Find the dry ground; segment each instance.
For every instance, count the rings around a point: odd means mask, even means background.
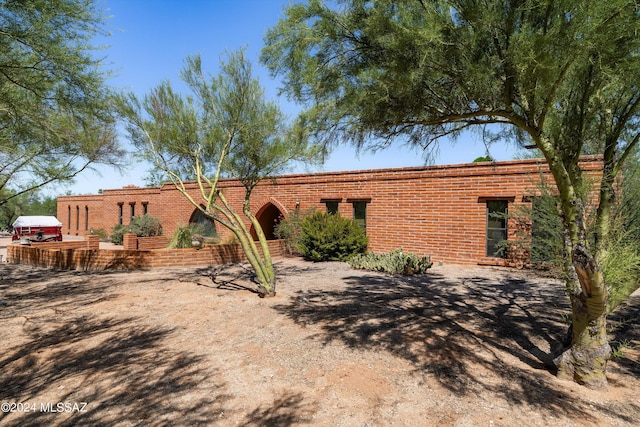
[[[0,426],[76,425],[123,426],[218,425],[241,426],[623,426],[640,425],[640,368],[637,349],[609,363],[609,389],[593,392],[573,383],[559,381],[549,369],[549,355],[565,332],[566,301],[560,283],[525,272],[502,269],[435,266],[423,277],[400,278],[350,269],[346,263],[309,263],[296,259],[276,260],[279,280],[277,297],[263,300],[245,288],[252,286],[245,267],[164,269],[132,272],[63,272],[23,266],[0,265],[0,402],[27,403],[22,412],[0,413]],[[629,346],[640,347],[640,296],[613,317],[613,343],[626,339]],[[58,402],[70,403],[59,412],[52,412]]]

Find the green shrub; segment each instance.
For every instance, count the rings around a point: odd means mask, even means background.
[[[433,265],[428,256],[421,257],[413,253],[405,253],[402,249],[398,249],[382,254],[376,254],[372,252],[357,255],[349,259],[348,262],[352,268],[383,272],[394,274],[408,275],[419,274],[424,274]]]
[[[551,183],[541,177],[539,181],[527,196],[531,199],[531,203],[516,204],[507,215],[514,234],[509,240],[501,242],[509,261],[515,265],[521,264],[536,269],[547,270],[556,277],[562,277],[563,272],[564,240],[563,242],[564,230],[558,210],[558,200]]]
[[[112,231],[110,237],[111,242],[114,244],[118,245],[122,245],[123,243],[123,235],[128,232],[128,228],[125,226],[121,224],[117,224],[113,226]]]
[[[172,237],[169,243],[169,248],[188,248],[192,247],[192,242],[196,239],[202,243],[204,239],[200,235],[201,227],[192,224],[190,225],[182,225],[177,228]]]
[[[123,245],[123,235],[129,233],[135,234],[139,237],[149,237],[162,235],[162,226],[159,219],[146,214],[142,216],[134,218],[129,225],[125,226],[121,224],[117,224],[112,228],[112,232],[110,238],[111,242],[117,245]]]
[[[305,259],[315,261],[344,261],[356,254],[362,253],[366,250],[368,239],[363,228],[351,219],[341,217],[339,214],[329,214],[317,212],[301,221],[302,233],[300,237],[299,249]]]
[[[147,237],[158,236],[162,235],[162,226],[161,221],[157,218],[146,214],[139,217],[134,218],[129,225],[130,232],[134,234],[139,237]]]
[[[91,235],[98,235],[101,241],[106,241],[107,239],[107,234],[105,230],[101,228],[99,229],[91,229],[90,232]]]
[[[302,221],[314,214],[314,210],[308,210],[303,212],[296,208],[286,219],[282,219],[274,228],[274,235],[279,239],[284,240],[286,254],[294,255],[301,255],[300,246],[302,233]]]
[[[622,240],[612,242],[608,251],[601,263],[602,271],[609,289],[608,311],[611,312],[621,303],[627,299],[640,285],[640,253],[636,242],[630,242]]]

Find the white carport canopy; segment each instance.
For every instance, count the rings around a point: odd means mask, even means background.
[[[14,223],[12,224],[14,228],[25,227],[48,227],[55,226],[59,227],[62,226],[62,223],[58,221],[56,217],[52,216],[21,216],[16,219]]]

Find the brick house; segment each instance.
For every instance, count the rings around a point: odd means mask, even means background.
[[[336,212],[345,217],[353,218],[364,227],[369,238],[369,250],[383,252],[399,248],[422,255],[431,255],[433,262],[500,265],[504,262],[495,252],[494,243],[511,234],[507,221],[496,220],[490,214],[494,212],[506,212],[523,203],[531,203],[533,193],[542,176],[552,179],[543,159],[387,169],[283,175],[265,180],[252,193],[251,206],[269,238],[273,238],[273,225],[282,217],[286,218],[295,209],[306,210],[312,208]],[[171,236],[178,226],[193,222],[206,223],[195,208],[169,183],[160,187],[144,188],[132,186],[104,191],[97,195],[62,196],[58,198],[57,217],[63,224],[63,235],[84,235],[101,228],[109,233],[115,224],[128,224],[132,218],[146,213],[162,220],[164,235]],[[221,181],[220,186],[239,213],[244,189],[235,179]],[[586,174],[596,177],[601,175],[602,157],[586,156],[580,163]],[[215,230],[223,240],[231,233],[218,223]],[[191,184],[188,189],[194,196],[198,194],[196,186]]]

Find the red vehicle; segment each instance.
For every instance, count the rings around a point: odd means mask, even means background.
[[[34,242],[57,241],[62,241],[62,224],[53,216],[19,216],[13,224],[13,228],[12,241],[18,241],[26,243]]]

